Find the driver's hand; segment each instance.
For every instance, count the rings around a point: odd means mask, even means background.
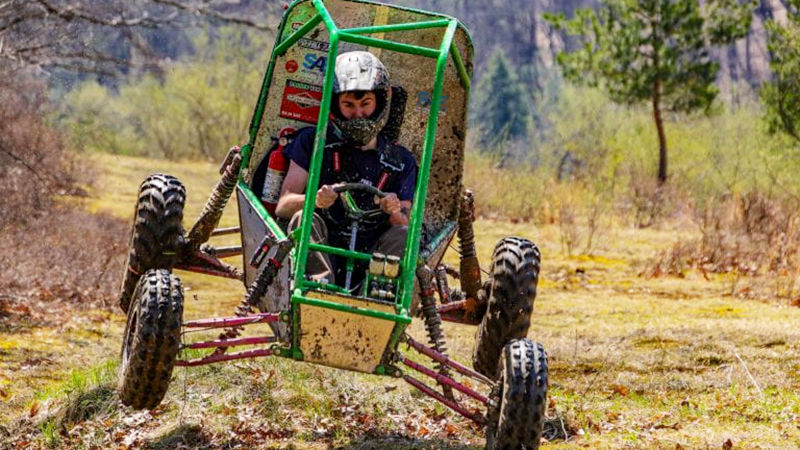
[[[338,196],[331,185],[323,185],[317,192],[315,206],[321,209],[327,209],[331,207],[336,200]]]
[[[390,193],[381,199],[376,199],[376,203],[379,203],[380,209],[390,216],[401,212],[401,204],[399,199],[396,194]]]

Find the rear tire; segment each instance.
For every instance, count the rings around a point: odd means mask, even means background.
[[[118,391],[122,403],[136,409],[153,409],[160,403],[167,391],[175,361],[180,348],[183,305],[183,293],[179,278],[164,269],[148,270],[141,278],[134,289],[133,302],[129,309],[122,347],[122,361],[120,367],[118,381]]]
[[[500,376],[491,396],[496,406],[490,407],[487,415],[486,446],[487,450],[500,449],[538,449],[541,440],[547,404],[548,370],[546,355],[541,344],[535,343],[526,338],[512,341],[504,347],[500,361]]]
[[[175,264],[178,257],[177,253],[183,240],[184,231],[182,226],[183,212],[186,194],[184,187],[177,178],[162,174],[153,174],[146,178],[140,186],[121,290],[118,301],[123,311],[127,313],[133,292],[142,274],[149,269],[171,269]]]
[[[490,277],[484,288],[489,299],[487,310],[477,329],[475,349],[473,355],[473,367],[479,372],[491,378],[498,377],[498,360],[507,342],[525,337],[528,333],[536,292],[540,263],[540,252],[534,243],[527,239],[516,237],[508,237],[499,241],[494,250]]]

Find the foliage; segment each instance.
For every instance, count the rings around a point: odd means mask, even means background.
[[[800,141],[800,0],[791,0],[786,22],[782,24],[773,21],[768,24],[769,34],[769,41],[768,46],[771,57],[771,66],[773,73],[773,78],[762,87],[762,99],[766,107],[766,119],[771,131],[782,131],[796,141]]]
[[[476,88],[473,103],[475,105],[472,122],[479,127],[481,149],[494,149],[522,139],[527,136],[530,120],[530,111],[528,107],[529,95],[519,81],[518,76],[504,55],[502,50],[498,48],[494,52],[487,69]],[[507,152],[503,149],[501,153]]]
[[[800,307],[800,286],[797,282],[800,271],[800,217],[797,198],[766,191],[752,190],[744,194],[728,194],[710,199],[697,220],[702,233],[700,238],[675,243],[670,250],[664,251],[652,258],[645,274],[652,277],[664,275],[683,276],[691,269],[695,269],[704,274],[709,273],[732,274],[734,278],[728,294],[749,298],[780,299]],[[747,281],[737,279],[745,276],[749,277]]]
[[[74,161],[67,152],[62,135],[47,125],[43,117],[50,110],[42,83],[28,77],[16,76],[0,80],[0,180],[0,230],[13,225],[20,225],[47,213],[52,204],[54,194],[69,192],[77,189],[78,171]]]
[[[578,10],[572,20],[567,21],[563,15],[546,15],[547,19],[554,25],[579,39],[581,45],[573,51],[559,54],[558,60],[567,78],[575,82],[602,87],[614,102],[630,105],[652,102],[653,115],[659,138],[659,183],[665,182],[667,177],[667,149],[662,116],[663,112],[687,113],[700,110],[708,111],[718,92],[714,84],[719,65],[711,59],[710,50],[713,46],[723,45],[745,35],[749,28],[751,4],[740,5],[734,0],[722,0],[706,2],[702,6],[695,0],[604,0],[597,11],[586,9]]]
[[[695,210],[703,210],[709,200],[726,194],[773,188],[788,196],[800,194],[800,186],[794,174],[800,162],[800,157],[781,136],[770,136],[754,117],[763,114],[759,104],[745,102],[735,109],[722,109],[715,115],[692,114],[675,118],[667,133],[672,142],[673,170],[671,187],[658,187],[650,160],[649,143],[656,140],[650,113],[645,107],[624,107],[612,101],[601,90],[565,85],[554,106],[546,110],[542,118],[553,126],[545,130],[530,147],[536,149],[536,163],[523,161],[513,166],[501,167],[499,158],[476,151],[480,143],[471,135],[465,168],[465,185],[475,191],[480,213],[485,216],[548,223],[560,223],[562,207],[574,209],[580,226],[586,225],[594,205],[606,205],[613,215],[634,225],[645,226],[669,216],[692,216]],[[513,189],[516,195],[508,196],[509,189]]]
[[[11,78],[0,83],[0,169],[3,181],[0,185],[0,242],[5,250],[0,255],[0,265],[5,268],[0,272],[0,325],[9,317],[21,316],[34,321],[45,312],[56,308],[53,303],[101,304],[109,300],[116,289],[113,279],[121,270],[121,250],[114,245],[124,240],[124,225],[105,216],[95,216],[81,209],[66,207],[66,196],[85,196],[92,179],[85,162],[68,152],[62,135],[48,126],[43,118],[51,108],[44,99],[43,85],[24,78]]]
[[[61,115],[62,122],[71,132],[74,146],[79,149],[98,150],[115,153],[170,158],[202,157],[216,159],[229,147],[246,138],[247,126],[252,115],[253,95],[257,92],[270,38],[231,28],[225,28],[217,35],[198,34],[195,40],[196,54],[191,62],[183,61],[168,65],[162,78],[151,75],[130,78],[122,85],[117,93],[94,82],[88,82],[68,94],[66,105]]]

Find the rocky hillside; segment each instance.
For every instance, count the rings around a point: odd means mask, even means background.
[[[565,47],[565,37],[551,28],[541,17],[544,12],[561,12],[570,17],[576,8],[596,7],[597,0],[484,0],[478,3],[464,0],[396,0],[397,3],[441,11],[459,17],[468,25],[474,38],[480,65],[496,46],[503,48],[514,63],[521,67],[533,65],[542,66],[553,66],[555,55]],[[720,73],[720,83],[725,92],[736,86],[759,86],[769,75],[768,56],[766,42],[765,22],[774,18],[779,20],[786,15],[785,0],[760,0],[754,13],[750,35],[727,48],[717,52],[722,69]]]

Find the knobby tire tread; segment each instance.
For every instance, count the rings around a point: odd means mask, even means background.
[[[516,237],[507,237],[499,241],[494,250],[490,275],[485,294],[488,298],[487,310],[477,329],[475,346],[473,354],[473,367],[479,372],[491,378],[497,378],[499,369],[498,359],[507,342],[511,340],[525,337],[528,332],[536,294],[540,263],[540,251],[534,243],[527,239]]]
[[[526,338],[510,341],[503,350],[500,360],[501,370],[498,382],[491,395],[496,407],[489,408],[487,434],[487,449],[538,449],[541,441],[547,404],[548,372],[547,358],[542,345]]]
[[[153,174],[146,178],[140,186],[122,285],[118,301],[123,311],[127,312],[134,289],[142,274],[147,270],[159,268],[170,269],[175,265],[177,257],[176,253],[183,239],[184,231],[182,224],[184,207],[186,195],[185,188],[177,178],[162,174]]]
[[[119,373],[118,386],[119,395],[122,403],[136,409],[153,409],[160,403],[167,391],[175,361],[180,348],[183,305],[182,287],[179,278],[165,269],[154,269],[148,271],[141,277],[134,291],[133,300],[128,316],[122,347],[122,362]]]

